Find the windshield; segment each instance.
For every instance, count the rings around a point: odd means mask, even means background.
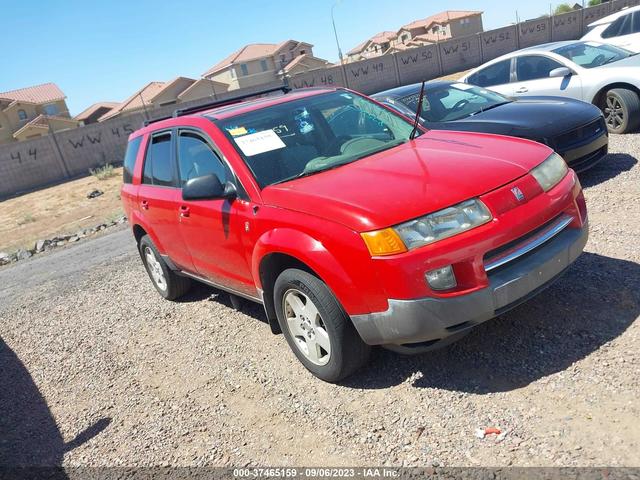
[[[612,63],[631,56],[632,52],[610,45],[605,45],[589,42],[583,42],[567,45],[552,51],[572,61],[583,68],[593,68]]]
[[[421,117],[428,122],[444,122],[457,120],[474,115],[490,108],[510,102],[508,99],[497,93],[476,86],[460,83],[456,83],[433,88],[426,87],[423,103]],[[404,104],[414,112],[416,111],[419,98],[419,92],[401,98],[400,102]]]
[[[215,122],[227,136],[251,170],[261,187],[317,173],[349,163],[408,141],[413,125],[400,116],[356,94],[343,91],[336,91],[278,104]]]

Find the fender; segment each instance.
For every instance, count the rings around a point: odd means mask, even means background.
[[[260,264],[267,255],[274,253],[286,254],[298,260],[308,266],[324,281],[346,311],[350,314],[356,312],[370,310],[365,304],[367,296],[359,292],[354,281],[341,264],[325,247],[320,241],[303,232],[289,228],[277,228],[266,232],[260,236],[255,245],[252,256],[251,263],[252,274],[258,288],[263,289],[260,276]]]
[[[133,210],[130,216],[129,221],[132,230],[135,225],[142,227],[149,236],[158,250],[162,255],[166,255],[166,250],[159,239],[150,227],[145,221],[143,217],[137,211]]]

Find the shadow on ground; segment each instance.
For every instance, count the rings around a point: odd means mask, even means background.
[[[61,467],[64,454],[90,440],[104,430],[110,424],[111,418],[103,418],[87,428],[69,442],[65,442],[46,402],[25,366],[4,341],[0,337],[0,468],[5,474],[10,473],[12,468],[21,467]],[[46,472],[47,478],[67,478],[62,469],[54,469]]]
[[[436,388],[482,394],[508,391],[523,387],[534,381],[563,370],[621,335],[640,314],[640,264],[585,252],[558,282],[528,302],[498,318],[485,322],[460,341],[442,349],[417,356],[403,356],[381,349],[375,350],[371,363],[361,371],[343,382],[343,386],[371,389],[384,388],[401,383],[413,376],[413,386],[419,388]]]
[[[631,170],[638,160],[629,154],[618,153],[609,154],[604,158],[597,165],[590,169],[579,174],[580,181],[583,187],[588,188],[609,180],[624,172]]]

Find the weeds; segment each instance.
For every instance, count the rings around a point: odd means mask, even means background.
[[[116,175],[114,168],[111,164],[105,164],[104,166],[89,170],[91,174],[99,180],[105,180],[112,177]]]
[[[17,221],[17,225],[20,226],[35,222],[36,218],[32,215],[28,213],[27,213],[21,219]]]

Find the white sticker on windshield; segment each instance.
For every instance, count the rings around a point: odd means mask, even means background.
[[[468,90],[475,87],[473,85],[462,83],[455,83],[451,85],[453,87],[460,90]]]
[[[584,46],[585,45],[593,47],[599,47],[602,45],[596,42],[586,41],[588,42],[584,42]]]
[[[266,130],[260,132],[242,136],[234,139],[234,140],[245,156],[252,156],[271,151],[286,147],[285,143],[280,138],[273,130]]]

